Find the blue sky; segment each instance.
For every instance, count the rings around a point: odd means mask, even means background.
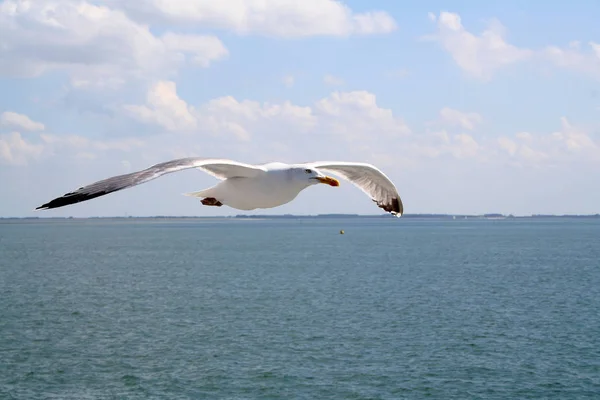
[[[600,3],[519,2],[425,1],[408,5],[395,1],[270,0],[262,1],[141,0],[137,1],[4,0],[0,8],[0,216],[233,215],[238,210],[203,207],[198,200],[180,194],[213,186],[215,179],[195,169],[169,175],[143,185],[69,207],[36,214],[31,209],[78,186],[177,157],[190,156],[229,158],[247,162],[334,160],[371,162],[381,168],[397,185],[407,213],[597,213],[600,205],[600,45]],[[275,210],[259,210],[255,213],[380,213],[363,193],[347,183],[338,188],[312,186],[293,202]]]

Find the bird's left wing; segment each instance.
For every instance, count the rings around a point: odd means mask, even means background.
[[[237,176],[252,177],[266,171],[263,167],[247,164],[225,159],[218,159],[191,157],[172,160],[157,164],[143,170],[127,174],[111,177],[79,188],[38,207],[35,209],[47,209],[56,208],[88,200],[127,188],[141,184],[157,178],[163,175],[191,168],[199,168],[218,178],[223,179]]]
[[[379,207],[395,216],[400,217],[403,213],[403,204],[399,194],[392,181],[381,171],[376,167],[370,164],[365,163],[351,162],[322,161],[305,164],[322,171],[327,171],[333,174],[336,174],[349,181],[360,189],[369,196]]]

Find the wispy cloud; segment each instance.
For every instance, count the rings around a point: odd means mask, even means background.
[[[22,129],[29,131],[40,131],[45,129],[44,124],[31,120],[28,116],[14,112],[10,111],[4,111],[0,116],[0,124],[6,126]]]
[[[533,53],[530,49],[520,48],[507,42],[505,37],[506,30],[498,21],[494,21],[488,28],[479,35],[469,32],[462,24],[461,18],[457,13],[441,12],[439,16],[429,13],[430,20],[436,23],[437,33],[429,38],[438,42],[452,57],[458,66],[470,75],[483,80],[489,80],[495,72],[502,68],[531,58]]]
[[[207,1],[173,0],[167,2],[154,0],[142,0],[134,2],[122,0],[117,2],[136,18],[145,21],[156,19],[181,24],[193,24],[213,28],[229,30],[241,35],[248,35],[252,34],[291,38],[317,36],[339,36],[384,34],[397,30],[397,24],[391,15],[382,11],[353,12],[348,6],[339,1],[331,0],[308,0],[299,2],[294,0],[266,0],[258,2],[241,2],[233,0]]]

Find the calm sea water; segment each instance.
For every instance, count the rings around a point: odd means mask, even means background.
[[[379,220],[338,219],[322,220],[85,220],[0,222],[0,399],[398,399],[407,398],[464,399],[600,399],[600,220],[476,220],[435,221],[389,218]]]

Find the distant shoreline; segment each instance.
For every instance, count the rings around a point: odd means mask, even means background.
[[[280,215],[251,215],[239,214],[234,216],[143,216],[79,217],[0,217],[0,220],[54,220],[77,219],[181,219],[338,219],[342,218],[347,219],[370,219],[393,218],[388,214],[367,215],[351,214],[333,214],[299,215],[288,214]],[[570,218],[591,219],[600,218],[600,214],[566,214],[562,215],[546,214],[536,214],[520,216],[515,216],[511,214],[507,215],[496,213],[490,213],[488,214],[474,215],[468,214],[405,214],[400,219],[448,219],[452,220],[469,219],[509,219]]]

